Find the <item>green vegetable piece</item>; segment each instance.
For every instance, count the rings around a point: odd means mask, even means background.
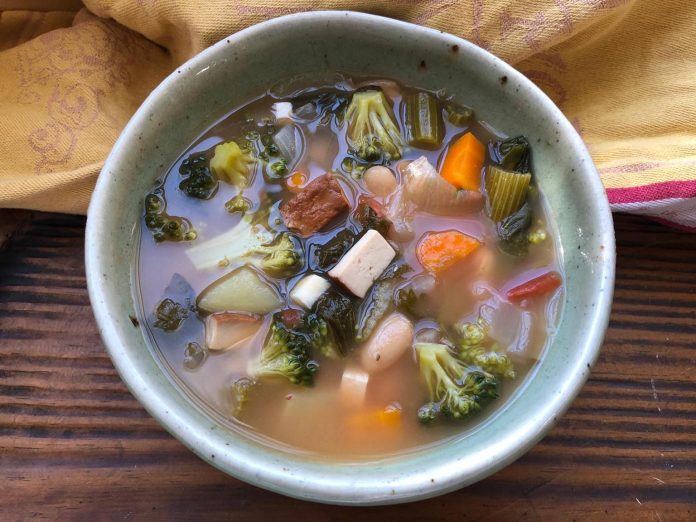
[[[232,384],[231,389],[232,415],[236,418],[240,418],[254,388],[256,384],[253,380],[247,377],[243,377],[238,379]]]
[[[154,326],[167,332],[172,332],[178,329],[182,323],[188,316],[188,310],[175,301],[169,298],[166,298],[159,302],[154,312],[155,318]]]
[[[249,255],[257,255],[262,256],[258,266],[265,272],[273,277],[280,278],[287,277],[296,273],[303,268],[304,255],[301,244],[298,238],[288,233],[284,232],[275,237],[271,242],[260,245],[250,250]]]
[[[363,300],[358,310],[358,316],[356,328],[356,341],[362,342],[368,339],[381,319],[387,315],[394,307],[394,292],[398,285],[403,282],[403,275],[413,269],[408,265],[403,263],[393,264],[387,268],[380,278],[375,282],[365,300]]]
[[[381,235],[386,236],[389,230],[391,223],[384,215],[384,211],[379,203],[373,199],[361,195],[356,209],[353,215],[355,222],[360,225],[363,231],[373,229],[379,232]]]
[[[403,139],[396,123],[390,106],[383,92],[379,90],[367,90],[354,93],[346,112],[348,124],[346,136],[348,144],[358,157],[366,161],[377,161],[381,159],[388,161],[396,160],[401,158],[403,147]]]
[[[436,285],[436,278],[430,273],[426,272],[415,276],[409,280],[406,284],[397,289],[395,296],[395,304],[398,309],[415,319],[419,319],[434,315],[429,297]]]
[[[189,342],[186,347],[184,353],[184,358],[183,363],[184,367],[190,370],[193,370],[199,367],[203,363],[206,358],[207,354],[206,350],[201,347],[198,343],[193,342]]]
[[[482,344],[486,337],[486,331],[485,324],[480,320],[475,323],[465,323],[459,326],[458,330],[460,337],[459,341],[461,346],[466,347],[478,346]]]
[[[409,144],[415,147],[426,149],[437,149],[441,145],[443,138],[443,129],[442,114],[436,97],[429,93],[425,92],[419,92],[408,97],[406,103],[406,125],[408,132],[409,140]]]
[[[521,173],[527,173],[531,171],[531,150],[527,140],[523,135],[518,137],[510,138],[496,143],[492,148],[492,157],[503,169]]]
[[[338,341],[331,325],[324,319],[314,314],[308,314],[305,321],[305,330],[309,336],[312,348],[318,351],[327,358],[336,359],[345,355],[346,351],[346,347]]]
[[[314,256],[318,267],[325,270],[329,269],[333,264],[337,263],[344,254],[357,242],[358,236],[354,232],[349,229],[343,229],[327,242],[314,248]]]
[[[458,127],[462,128],[467,126],[473,115],[473,110],[469,108],[459,105],[453,102],[445,104],[445,113],[449,122]]]
[[[498,245],[501,250],[506,253],[513,256],[522,256],[527,254],[530,241],[527,232],[532,220],[532,214],[528,203],[525,203],[518,211],[504,219],[496,225],[496,229],[498,237]]]
[[[208,166],[208,161],[205,155],[196,153],[188,157],[181,165],[179,171],[181,175],[184,179],[179,183],[179,189],[188,196],[198,199],[210,199],[215,193],[218,187],[218,182],[212,174]]]
[[[326,321],[332,328],[337,341],[344,347],[351,346],[355,338],[356,332],[356,323],[355,312],[353,308],[351,300],[334,290],[329,290],[320,296],[314,306],[314,312],[316,316]]]
[[[498,398],[497,392],[498,382],[494,375],[477,369],[471,368],[454,356],[446,345],[437,343],[416,343],[414,346],[421,375],[425,383],[429,396],[429,402],[420,408],[417,415],[420,422],[430,424],[442,416],[454,419],[461,419],[472,413],[480,411],[481,407],[492,399]]]
[[[166,201],[164,197],[164,189],[160,183],[145,198],[145,223],[147,227],[151,232],[154,240],[159,243],[165,241],[188,241],[196,239],[197,235],[189,220],[182,217],[169,215],[166,211]]]
[[[262,270],[272,277],[285,277],[295,274],[304,267],[304,252],[300,240],[295,236],[286,232],[275,234],[268,222],[272,211],[270,199],[262,198],[261,208],[252,214],[246,214],[238,224],[230,230],[186,250],[187,255],[196,269],[200,270],[222,266],[228,266],[232,263],[247,263]]]
[[[427,425],[429,425],[435,421],[439,417],[440,413],[440,408],[438,403],[432,402],[428,402],[420,407],[417,411],[417,417],[420,423]]]
[[[490,350],[480,346],[476,346],[465,350],[461,350],[458,356],[465,363],[477,366],[489,373],[505,379],[514,379],[516,375],[513,364],[509,357],[505,354],[496,351],[497,346],[494,345]]]
[[[352,178],[358,181],[362,179],[363,175],[369,164],[360,163],[356,159],[346,155],[342,161],[341,168],[345,173],[350,174]]]
[[[233,310],[260,314],[264,314],[280,307],[283,302],[276,288],[251,267],[245,265],[236,269],[215,281],[201,292],[197,299],[197,306],[203,313],[209,313]]]
[[[522,174],[503,170],[499,167],[489,166],[486,178],[486,184],[488,199],[488,210],[490,218],[496,223],[504,219],[518,211],[526,201],[527,193],[531,180],[531,173]]]
[[[229,141],[217,145],[214,150],[214,155],[210,162],[210,168],[217,177],[231,184],[241,188],[247,187],[251,183],[251,179],[254,169],[255,160],[252,156],[253,145],[247,142],[241,147],[236,141]]]
[[[252,204],[251,200],[245,197],[240,193],[229,200],[225,203],[225,207],[228,213],[239,213],[243,216],[252,208]]]
[[[319,367],[318,363],[310,358],[311,345],[307,335],[286,326],[277,312],[273,317],[270,329],[258,360],[251,364],[251,373],[257,379],[273,377],[283,377],[295,384],[312,385],[315,373]]]
[[[515,379],[515,371],[512,361],[507,355],[500,353],[498,345],[494,343],[488,347],[484,346],[488,343],[488,324],[480,318],[474,323],[464,323],[457,326],[458,340],[457,339],[458,349],[457,356],[462,362],[479,367],[484,371],[501,378],[510,379]]]
[[[273,175],[277,177],[281,177],[285,175],[288,171],[286,159],[280,159],[270,165],[270,169]]]

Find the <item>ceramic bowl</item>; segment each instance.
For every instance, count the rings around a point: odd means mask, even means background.
[[[516,460],[544,436],[569,406],[584,383],[598,354],[608,321],[613,289],[615,257],[612,219],[603,187],[581,138],[553,102],[519,72],[477,46],[449,34],[385,18],[352,12],[313,12],[282,17],[250,27],[215,44],[178,68],[151,93],[125,128],[104,165],[89,208],[86,236],[86,268],[90,296],[100,333],[117,370],[134,395],[167,430],[208,463],[246,482],[294,497],[336,504],[383,504],[409,501],[438,495],[478,481]],[[479,118],[510,135],[525,134],[533,145],[535,175],[557,228],[566,280],[565,302],[555,338],[525,384],[490,420],[448,442],[402,455],[357,462],[323,461],[269,447],[227,428],[194,404],[161,367],[157,356],[128,316],[135,316],[132,270],[143,197],[165,165],[170,165],[208,125],[234,107],[260,95],[282,79],[297,77],[319,78],[336,71],[395,79],[409,85],[434,90],[442,89],[476,110]]]

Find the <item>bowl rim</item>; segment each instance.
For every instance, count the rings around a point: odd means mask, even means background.
[[[189,423],[200,420],[192,405],[182,406],[171,397],[157,395],[154,391],[157,387],[153,376],[140,374],[126,351],[126,344],[114,324],[112,312],[107,304],[111,281],[101,276],[100,245],[107,240],[98,225],[106,220],[105,210],[109,195],[109,187],[113,180],[99,175],[89,207],[85,236],[85,263],[88,292],[99,332],[115,367],[131,392],[152,416],[172,435],[205,461],[240,480],[292,497],[326,503],[349,505],[389,504],[419,500],[446,493],[485,478],[508,465],[528,451],[550,430],[576,397],[589,375],[589,371],[579,371],[593,366],[599,353],[608,324],[613,295],[615,268],[615,244],[612,218],[604,188],[587,149],[577,132],[560,110],[543,92],[521,73],[489,52],[460,37],[411,23],[375,15],[351,11],[314,11],[286,15],[256,24],[220,40],[175,69],[153,90],[131,118],[117,140],[101,171],[108,172],[112,164],[117,164],[127,137],[136,133],[139,127],[146,124],[152,105],[178,82],[178,71],[199,69],[228,46],[297,20],[324,23],[328,20],[378,24],[384,29],[415,31],[459,46],[460,51],[487,62],[495,63],[501,75],[526,87],[535,104],[543,106],[558,122],[559,131],[567,135],[577,156],[584,164],[584,176],[590,192],[596,197],[597,226],[604,250],[597,277],[604,277],[604,291],[597,296],[588,332],[571,380],[565,384],[564,392],[551,398],[541,414],[518,431],[505,450],[477,468],[450,466],[432,483],[427,473],[418,473],[392,482],[372,480],[371,485],[378,489],[367,496],[354,480],[340,477],[340,471],[329,478],[310,474],[287,476],[277,457],[265,456],[266,462],[246,462],[246,455],[232,446],[221,448],[218,442],[189,429]],[[224,451],[227,458],[214,458]],[[341,466],[330,462],[326,466],[336,468]]]

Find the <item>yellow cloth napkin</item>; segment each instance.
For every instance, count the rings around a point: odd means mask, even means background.
[[[598,167],[614,209],[651,215],[684,227],[696,229],[696,2],[685,0],[416,0],[389,1],[267,0],[245,1],[215,0],[83,0],[87,9],[70,12],[80,5],[74,0],[0,1],[0,206],[82,213],[86,210],[90,193],[104,159],[125,123],[150,90],[175,66],[226,35],[266,19],[293,12],[323,9],[351,9],[399,18],[459,35],[489,50],[516,66],[538,84],[559,106],[583,136]],[[16,11],[19,4],[27,5],[34,11]]]

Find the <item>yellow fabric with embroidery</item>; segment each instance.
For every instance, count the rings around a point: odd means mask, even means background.
[[[264,0],[253,1],[113,0],[84,0],[87,10],[51,13],[3,11],[0,21],[0,206],[84,213],[94,183],[104,159],[123,126],[146,95],[175,66],[226,35],[266,19],[293,12],[322,9],[351,9],[399,18],[459,35],[497,54],[531,78],[559,105],[589,145],[615,209],[657,214],[646,200],[625,208],[624,189],[676,182],[688,182],[675,193],[689,204],[661,216],[690,227],[696,204],[696,192],[683,191],[696,179],[696,53],[694,43],[696,3],[684,0],[463,0],[388,1]]]

